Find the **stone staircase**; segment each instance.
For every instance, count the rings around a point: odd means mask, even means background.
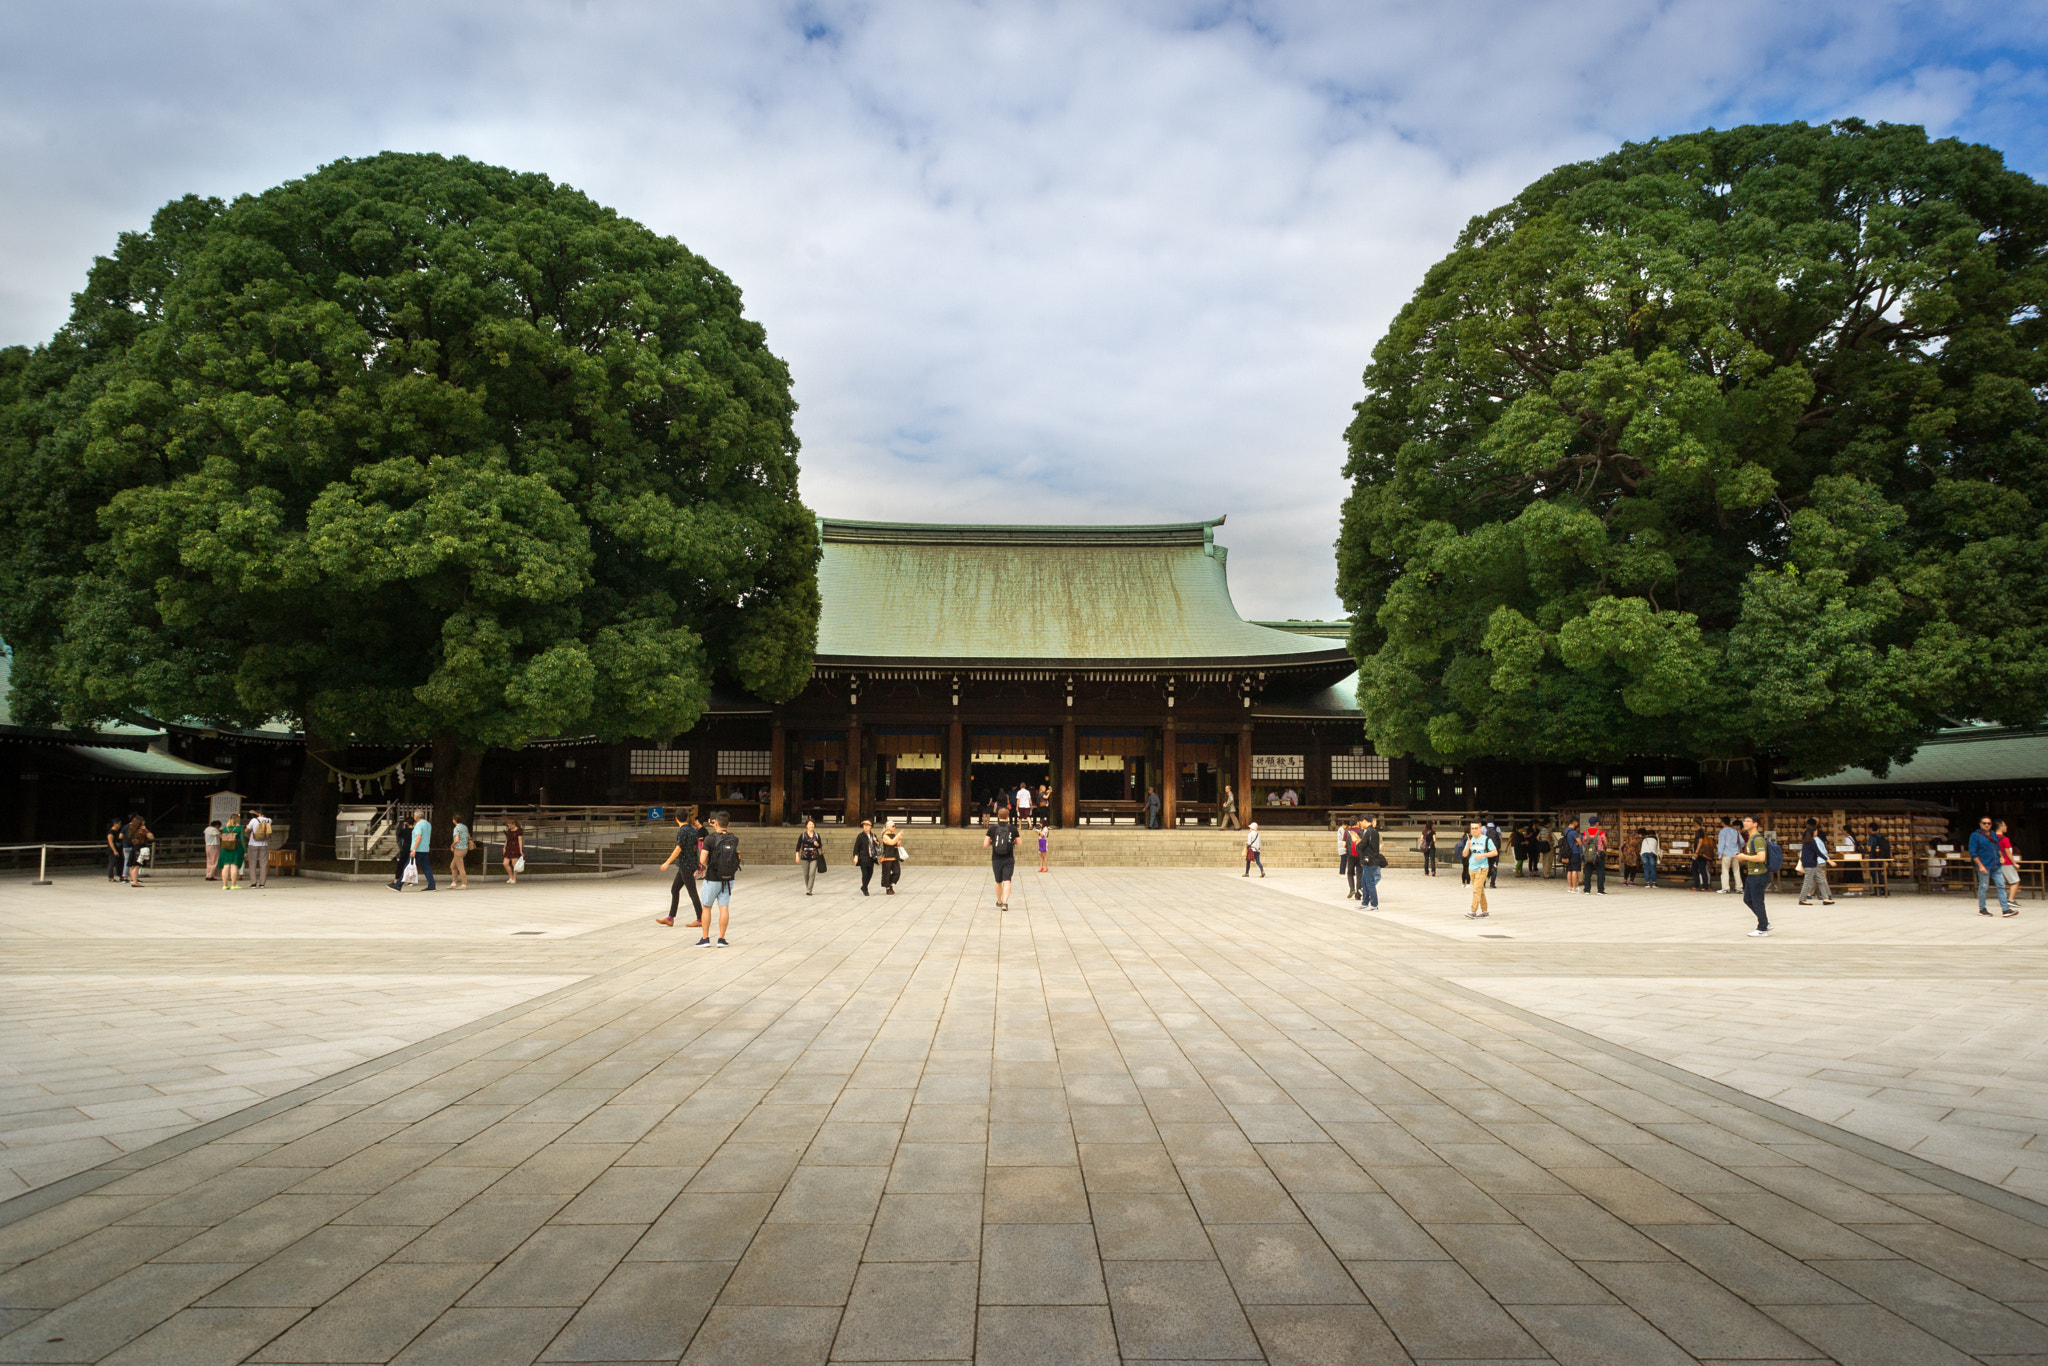
[[[1240,832],[1190,828],[1153,831],[1130,827],[1085,827],[1051,831],[1050,862],[1057,867],[1238,868],[1243,862],[1243,838]],[[912,866],[979,866],[989,861],[981,827],[949,828],[919,825],[903,830]],[[1338,858],[1335,832],[1320,828],[1263,828],[1262,857],[1267,868],[1323,868],[1335,872]],[[799,827],[735,827],[744,854],[753,865],[791,860]],[[633,837],[635,862],[661,861],[673,845],[672,831],[644,830]],[[855,831],[829,826],[820,828],[828,863],[849,864]],[[1421,867],[1421,859],[1411,834],[1396,834],[1384,846],[1391,867]],[[1036,833],[1028,830],[1019,837],[1016,854],[1019,866],[1037,866]]]

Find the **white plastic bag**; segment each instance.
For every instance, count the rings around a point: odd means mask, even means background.
[[[522,855],[514,859],[513,868],[514,873],[520,873],[525,871],[526,861]]]
[[[400,880],[402,885],[413,885],[419,881],[419,870],[416,862],[408,860],[403,869]]]

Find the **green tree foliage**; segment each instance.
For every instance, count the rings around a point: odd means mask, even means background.
[[[1350,493],[1339,543],[1339,592],[1352,611],[1367,730],[1379,748],[1441,761],[1479,753],[1556,760],[1773,752],[1806,773],[1900,760],[1946,715],[2034,723],[2048,711],[2048,528],[2034,506],[2048,482],[2043,412],[2048,191],[1983,147],[1928,139],[1918,127],[1763,125],[1655,141],[1553,172],[1466,229],[1377,346],[1348,436]]]
[[[478,753],[554,735],[671,737],[696,723],[717,675],[774,701],[794,695],[807,682],[818,611],[814,522],[799,500],[789,377],[728,279],[685,248],[545,178],[438,156],[389,154],[346,162],[233,204],[182,198],[95,264],[70,321],[49,344],[0,362],[0,635],[15,649],[16,713],[77,724],[131,712],[247,724],[281,716],[301,721],[317,754],[354,742],[436,742],[438,814],[467,807]]]

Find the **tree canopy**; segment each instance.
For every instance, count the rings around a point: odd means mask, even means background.
[[[818,612],[814,520],[798,499],[790,378],[730,280],[685,248],[549,179],[436,155],[385,154],[336,164],[235,203],[184,197],[95,263],[69,322],[50,343],[0,362],[0,635],[13,647],[16,715],[78,723],[135,712],[246,725],[281,716],[302,722],[316,755],[354,742],[436,741],[437,763],[462,758],[472,779],[480,751],[558,735],[670,737],[696,723],[716,676],[778,701],[808,681]]]
[[[2048,191],[1983,146],[1928,139],[1919,127],[1844,123],[1740,127],[1648,142],[1546,174],[1507,205],[1472,221],[1377,345],[1351,427],[1339,569],[1368,733],[1381,750],[1443,761],[1476,754],[1599,762],[1637,754],[1728,756],[1769,751],[1804,773],[1861,763],[1882,771],[1950,717],[2036,724],[2048,707],[2048,528],[2034,505],[2048,482],[2043,304],[2048,301]]]

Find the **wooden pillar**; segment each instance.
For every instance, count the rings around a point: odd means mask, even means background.
[[[1177,739],[1173,721],[1169,715],[1162,728],[1162,764],[1163,770],[1162,817],[1164,828],[1171,829],[1176,826],[1179,768],[1177,750]]]
[[[956,717],[949,725],[948,748],[946,763],[946,798],[945,821],[948,826],[959,827],[966,825],[963,795],[964,770],[963,765],[963,725]]]
[[[784,825],[787,793],[786,764],[787,753],[785,729],[779,717],[773,721],[771,728],[769,807],[770,813],[764,817],[764,824],[779,826]]]
[[[843,780],[845,795],[845,823],[856,828],[866,814],[866,798],[861,748],[861,727],[856,717],[848,726],[843,764]]]
[[[1252,727],[1248,720],[1241,726],[1237,760],[1237,793],[1240,823],[1247,825],[1252,818]]]
[[[1077,826],[1078,759],[1075,724],[1070,715],[1061,728],[1061,748],[1059,794],[1059,823],[1062,828],[1071,829]]]

